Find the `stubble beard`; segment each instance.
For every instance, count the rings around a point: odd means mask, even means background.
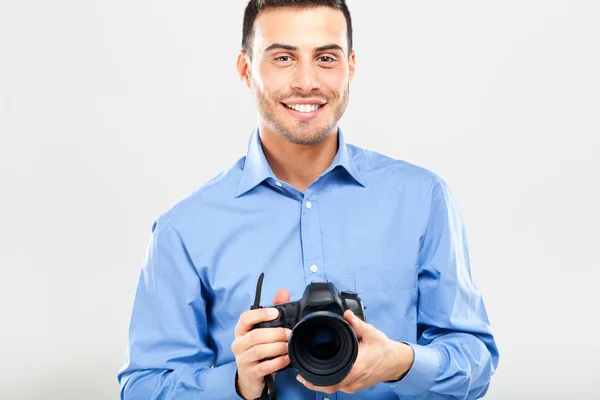
[[[315,120],[298,120],[293,122],[293,126],[288,122],[278,112],[278,108],[282,107],[281,102],[276,99],[274,104],[268,99],[252,80],[252,88],[255,95],[258,111],[263,120],[276,132],[287,141],[293,143],[301,145],[314,145],[320,143],[329,136],[338,123],[345,111],[349,100],[349,94],[350,88],[348,84],[340,102],[335,107],[332,118],[319,126],[315,126]],[[333,102],[328,101],[326,107],[330,107],[334,106]]]

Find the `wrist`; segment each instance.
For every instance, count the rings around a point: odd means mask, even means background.
[[[237,393],[242,399],[247,400],[254,400],[256,397],[251,394],[248,394],[243,388],[240,384],[240,379],[237,371],[236,370],[235,385],[235,389]]]
[[[392,350],[388,353],[390,358],[389,367],[387,370],[387,375],[384,381],[387,382],[394,382],[402,379],[410,370],[414,362],[414,352],[411,346],[405,343],[392,341]]]

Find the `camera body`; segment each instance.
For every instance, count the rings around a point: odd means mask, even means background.
[[[334,313],[343,316],[344,312],[349,309],[359,318],[366,322],[366,318],[362,301],[356,293],[351,291],[342,291],[341,294],[332,282],[313,282],[307,286],[301,299],[298,301],[270,306],[279,310],[279,315],[277,319],[256,324],[253,328],[262,328],[283,327],[292,329],[306,316],[315,312],[325,311]]]
[[[288,353],[290,357],[290,363],[282,369],[294,367],[307,381],[319,386],[329,386],[341,382],[351,370],[358,353],[358,341],[354,331],[348,322],[343,319],[343,315],[346,310],[351,310],[355,316],[366,322],[365,308],[357,293],[349,291],[339,292],[332,282],[314,282],[307,285],[301,300],[270,306],[279,310],[279,315],[277,319],[256,324],[252,329],[263,328],[285,327],[292,330],[288,345]]]

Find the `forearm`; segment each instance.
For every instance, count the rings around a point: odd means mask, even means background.
[[[398,396],[412,396],[416,399],[477,399],[485,394],[498,364],[499,355],[481,294],[471,277],[468,248],[464,223],[459,213],[454,199],[447,185],[441,178],[437,177],[432,184],[431,208],[428,223],[422,236],[419,257],[417,312],[416,343],[407,343],[414,349],[414,362],[407,374],[397,382],[389,383]]]
[[[402,378],[394,382],[388,382],[392,389],[400,396],[413,396],[420,400],[457,398],[455,399],[477,399],[482,397],[486,392],[489,386],[491,377],[495,370],[495,362],[490,351],[483,340],[472,334],[460,332],[452,332],[439,336],[427,345],[412,343],[408,343],[414,352],[414,359],[410,368]],[[398,374],[403,373],[402,361],[398,361],[396,372]]]
[[[117,377],[121,387],[121,400],[159,400],[208,398],[213,399],[239,399],[235,387],[236,364],[232,357],[212,368],[215,357],[208,328],[207,303],[202,291],[202,282],[181,237],[166,216],[162,216],[152,225],[153,232],[145,263],[141,271],[131,316],[127,360]]]
[[[237,393],[235,388],[236,364],[234,361],[217,367],[210,368],[193,366],[193,364],[180,366],[173,370],[161,370],[157,369],[149,370],[137,370],[123,373],[120,399],[125,400],[162,400],[173,399],[182,400],[203,398],[203,394],[208,398],[217,400],[224,399],[242,399]]]

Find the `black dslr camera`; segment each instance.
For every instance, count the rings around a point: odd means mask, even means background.
[[[256,324],[252,329],[261,328],[283,327],[291,329],[292,333],[288,343],[288,352],[291,363],[282,369],[294,367],[306,381],[318,386],[327,386],[334,385],[342,381],[349,373],[356,359],[358,352],[358,342],[355,332],[348,322],[343,319],[344,312],[349,309],[360,319],[366,322],[364,307],[361,300],[356,293],[348,291],[339,292],[333,283],[327,282],[311,283],[307,286],[301,299],[289,303],[270,306],[279,310],[279,317],[274,320]],[[257,294],[253,308],[264,308],[259,306],[260,298],[260,291],[264,274],[261,274],[257,288]]]

